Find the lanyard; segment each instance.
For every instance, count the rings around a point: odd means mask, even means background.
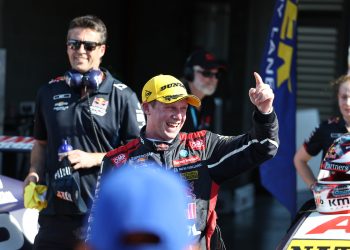
[[[192,106],[188,107],[190,108],[191,115],[193,122],[195,130],[199,129],[198,128],[198,122],[196,114],[196,111],[194,107]]]

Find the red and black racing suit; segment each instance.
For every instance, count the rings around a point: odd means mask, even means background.
[[[199,238],[201,249],[210,249],[210,240],[216,225],[216,215],[215,208],[219,187],[222,182],[252,168],[256,167],[276,154],[279,143],[278,134],[278,123],[276,115],[274,112],[268,115],[264,115],[255,110],[253,117],[253,127],[248,133],[237,136],[223,136],[204,130],[192,133],[181,133],[170,143],[151,141],[145,138],[144,132],[145,128],[142,129],[140,138],[135,139],[127,144],[109,152],[105,157],[103,161],[103,169],[118,168],[124,165],[140,167],[155,163],[180,174],[189,182],[189,191],[192,198],[192,202],[188,204],[188,220],[194,222],[189,227],[192,235]]]

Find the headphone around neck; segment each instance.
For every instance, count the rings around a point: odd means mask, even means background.
[[[86,87],[90,89],[97,90],[97,89],[99,85],[103,80],[103,72],[100,70],[91,70],[83,74],[75,70],[70,70],[65,73],[64,77],[66,82],[68,86],[75,89],[83,87]]]

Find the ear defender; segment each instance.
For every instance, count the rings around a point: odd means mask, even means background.
[[[96,90],[103,79],[103,74],[101,70],[91,70],[83,74],[75,70],[70,70],[65,73],[64,77],[67,84],[69,86],[72,88],[78,88],[85,87]]]
[[[188,81],[192,82],[194,79],[194,75],[193,66],[191,60],[192,62],[192,58],[193,52],[186,60],[184,67],[184,73],[183,71],[184,78]]]
[[[184,78],[188,81],[192,82],[194,79],[194,75],[193,68],[189,66],[188,66],[184,68]]]

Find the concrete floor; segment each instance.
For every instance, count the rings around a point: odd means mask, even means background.
[[[272,250],[276,248],[286,233],[291,223],[291,218],[287,209],[283,206],[269,194],[265,194],[261,195],[256,195],[255,197],[253,206],[237,213],[218,213],[218,223],[220,227],[225,245],[227,250],[243,249],[246,250]],[[312,197],[310,192],[298,192],[298,208],[308,199]]]

